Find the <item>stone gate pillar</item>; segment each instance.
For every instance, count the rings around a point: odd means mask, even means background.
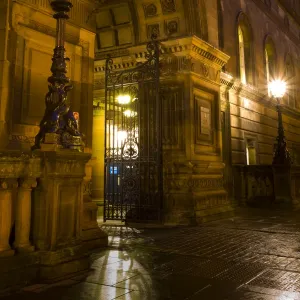
[[[60,277],[89,268],[88,255],[88,249],[93,247],[90,245],[86,245],[82,236],[83,216],[83,186],[85,174],[85,167],[91,156],[90,154],[67,149],[47,150],[42,146],[41,150],[36,150],[34,154],[41,158],[43,167],[42,174],[37,187],[34,192],[33,209],[33,242],[36,248],[43,251],[41,257],[40,279],[49,281],[54,280]],[[105,239],[102,245],[105,245]]]
[[[104,128],[105,120],[105,112],[103,106],[96,106],[93,110],[93,136],[92,155],[95,160],[93,164],[92,177],[92,198],[99,200],[103,200],[104,196],[104,154],[105,132],[105,126]]]

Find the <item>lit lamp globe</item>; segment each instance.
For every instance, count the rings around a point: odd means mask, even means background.
[[[122,94],[118,96],[117,99],[118,103],[121,104],[128,104],[131,102],[131,98],[130,95],[122,95]]]
[[[269,89],[270,91],[272,96],[277,99],[281,98],[285,95],[286,89],[286,83],[284,81],[280,80],[275,80],[269,83]]]

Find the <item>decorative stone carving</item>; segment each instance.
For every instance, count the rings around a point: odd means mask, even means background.
[[[165,30],[166,30],[166,34],[169,36],[176,34],[179,32],[179,22],[177,19],[175,20],[166,21]]]
[[[148,25],[147,28],[147,35],[148,39],[152,39],[153,36],[159,37],[160,35],[160,28],[159,24],[151,24],[153,25]]]
[[[228,204],[227,198],[226,194],[221,194],[217,195],[212,195],[204,197],[198,200],[197,207],[200,210],[207,209],[211,208],[218,207]]]
[[[34,137],[30,137],[22,135],[11,134],[9,138],[11,142],[12,141],[19,142],[30,143],[30,144],[34,143]]]
[[[119,50],[111,51],[109,54],[111,58],[125,56],[129,55],[129,50],[127,49],[117,49]],[[101,52],[99,53],[95,53],[95,59],[98,60],[105,59],[107,58],[107,54],[106,52],[102,53]],[[100,71],[102,72],[106,69],[102,69]]]
[[[36,187],[37,186],[37,182],[35,178],[20,178],[18,181],[19,190],[20,189],[27,189],[31,190],[31,189]]]
[[[56,33],[56,31],[55,29],[51,27],[38,22],[34,20],[28,20],[30,21],[28,23],[22,22],[19,23],[28,28],[30,28],[39,32],[41,32],[50,36],[55,37]],[[75,35],[71,35],[67,33],[66,33],[65,37],[67,42],[74,44],[76,44],[78,43],[78,39]]]
[[[180,57],[167,57],[161,60],[161,75],[166,76],[170,76],[174,75],[179,72],[187,72],[194,71],[194,65],[195,67],[194,60],[190,57],[186,57],[182,56]]]
[[[83,194],[86,195],[91,196],[92,192],[92,181],[91,179],[87,181],[84,181],[83,188]]]
[[[175,12],[176,10],[175,0],[161,0],[161,3],[163,14],[166,14]]]
[[[0,190],[10,190],[14,189],[18,187],[18,183],[16,179],[7,178],[5,179],[1,178],[0,181]]]
[[[197,96],[196,95],[194,100],[195,114],[195,144],[196,144],[200,145],[204,143],[207,144],[213,144],[213,129],[212,122],[213,124],[212,113],[212,103],[210,100],[206,100],[201,98]]]
[[[201,75],[202,75],[207,78],[209,75],[209,70],[207,66],[208,65],[203,64],[205,63],[200,63],[200,69]]]
[[[173,179],[167,180],[168,184],[169,185],[171,189],[178,189],[176,190],[185,189],[193,190],[198,189],[222,189],[223,187],[223,178],[212,178],[192,179],[182,179],[178,178],[180,179]]]
[[[156,16],[157,14],[157,8],[155,4],[151,3],[152,4],[145,4],[144,6],[144,10],[145,16],[146,18]]]
[[[218,82],[220,81],[220,70],[217,70],[216,72],[215,81]]]

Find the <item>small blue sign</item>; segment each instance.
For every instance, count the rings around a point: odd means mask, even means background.
[[[110,174],[114,174],[115,175],[119,173],[118,171],[118,167],[116,166],[112,167],[114,166],[110,166]]]

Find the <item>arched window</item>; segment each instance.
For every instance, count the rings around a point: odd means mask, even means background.
[[[285,79],[287,83],[287,87],[286,104],[293,108],[295,108],[295,85],[294,87],[295,81],[295,71],[294,67],[293,60],[290,54],[287,54],[285,60]]]
[[[252,43],[253,39],[252,36],[252,32],[249,21],[245,14],[240,13],[238,20],[237,32],[238,40],[238,72],[242,83],[247,84],[245,83],[253,84],[253,64]]]
[[[245,50],[244,39],[242,30],[240,26],[238,26],[238,31],[239,49],[239,64],[240,78],[241,82],[245,84],[246,82],[246,73],[245,56]]]
[[[286,80],[288,81],[292,79],[295,75],[295,71],[294,67],[293,60],[290,54],[288,54],[286,55],[285,64],[285,72]]]
[[[271,81],[275,79],[276,67],[276,53],[275,46],[270,36],[267,36],[267,37],[265,41],[265,45],[264,49],[265,55],[265,72],[266,76],[267,84]],[[270,95],[270,90],[269,92],[269,97]]]
[[[192,5],[188,5],[190,10],[190,15],[191,17],[189,21],[190,25],[192,28],[191,32],[202,39],[206,41],[208,41],[208,28],[207,13],[205,0],[192,0]]]

